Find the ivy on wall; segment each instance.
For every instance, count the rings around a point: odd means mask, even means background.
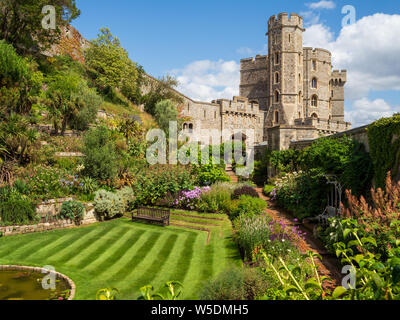
[[[400,113],[390,118],[383,118],[371,124],[367,129],[370,148],[370,155],[373,161],[376,184],[377,187],[384,188],[386,176],[388,171],[392,171],[392,177],[397,176],[399,170],[400,158]]]

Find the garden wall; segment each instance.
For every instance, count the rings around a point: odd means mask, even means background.
[[[359,142],[365,145],[365,148],[368,153],[370,149],[369,146],[367,129],[368,125],[356,128],[346,131],[338,133],[328,136],[330,138],[340,138],[345,136],[350,137]],[[290,148],[300,150],[312,145],[312,143],[316,140],[312,139],[309,139],[311,140],[294,141],[290,143]]]
[[[72,198],[64,198],[60,199],[55,199],[44,202],[37,207],[36,211],[40,218],[40,223],[32,225],[10,226],[0,227],[0,233],[4,236],[8,236],[13,235],[47,231],[59,229],[72,228],[77,226],[75,222],[71,220],[58,220],[57,217],[61,209],[62,203],[73,200]],[[97,221],[93,204],[89,203],[88,204],[84,204],[85,208],[85,214],[84,218],[81,223],[81,225],[86,225],[98,222]]]

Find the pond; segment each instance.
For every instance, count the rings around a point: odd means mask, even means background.
[[[0,271],[0,300],[67,300],[70,294],[69,285],[64,279],[55,279],[55,290],[49,289],[43,289],[42,281],[46,274],[27,271]]]

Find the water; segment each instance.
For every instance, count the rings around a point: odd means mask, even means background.
[[[56,290],[46,290],[42,288],[42,281],[45,274],[20,271],[0,271],[0,300],[62,300],[67,299],[69,295],[69,288],[66,281],[57,279],[56,282]]]

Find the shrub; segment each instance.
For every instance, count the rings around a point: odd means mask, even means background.
[[[264,195],[269,196],[271,192],[275,189],[276,189],[276,187],[272,185],[265,185],[263,189],[263,191]]]
[[[135,199],[134,193],[131,187],[125,187],[123,188],[117,192],[118,195],[121,199],[123,203],[124,207],[124,211],[126,211],[130,208],[131,208],[134,203]]]
[[[62,204],[61,210],[59,216],[59,218],[64,220],[69,219],[67,220],[72,220],[77,224],[78,224],[82,221],[84,217],[85,209],[82,203],[75,201],[67,201]]]
[[[210,191],[210,187],[205,187],[201,188],[196,186],[193,190],[189,190],[181,191],[178,196],[178,197],[175,201],[175,205],[180,208],[193,210],[199,207],[200,199],[203,193]]]
[[[207,282],[203,287],[200,293],[200,300],[252,300],[263,295],[268,284],[265,277],[257,269],[247,268],[242,269],[238,268],[230,268],[221,273],[214,279]]]
[[[96,192],[94,201],[96,214],[97,213],[100,218],[112,219],[116,216],[124,214],[125,210],[125,206],[120,194],[116,194],[102,189]]]
[[[166,196],[168,193],[175,194],[182,190],[193,190],[196,182],[196,176],[191,174],[187,167],[177,166],[159,165],[138,170],[135,174],[135,180],[132,186],[136,198],[135,202],[135,206],[142,205],[153,205]]]
[[[85,171],[86,175],[105,181],[108,180],[112,180],[117,176],[119,167],[119,161],[114,142],[111,137],[111,134],[106,127],[101,126],[91,130],[84,136],[84,155],[85,153],[84,161]]]
[[[254,197],[252,198],[259,198],[259,196],[257,192],[253,187],[249,186],[243,186],[234,190],[233,197],[235,199],[241,198],[239,197],[243,195]]]
[[[227,175],[225,171],[222,167],[212,164],[204,164],[206,165],[196,166],[194,169],[194,173],[198,175],[198,184],[203,186],[206,185],[206,186],[211,185],[217,182],[230,182],[230,178]]]
[[[270,227],[271,218],[261,215],[254,215],[250,216],[245,214],[241,214],[235,222],[235,232],[234,237],[236,241],[240,247],[243,251],[244,256],[247,260],[251,260],[253,255],[253,250],[258,247],[265,247],[271,242],[270,239],[271,228]]]
[[[93,178],[89,177],[84,177],[80,179],[80,183],[83,185],[81,187],[84,194],[91,194],[95,192],[98,188],[98,184],[97,183]]]
[[[26,224],[36,220],[37,218],[35,211],[35,207],[30,200],[15,199],[11,199],[9,200],[0,202],[0,224],[7,225],[15,225]]]
[[[64,186],[61,181],[65,173],[64,171],[59,169],[48,167],[41,167],[35,168],[31,175],[28,176],[28,183],[31,194],[32,197],[44,200],[46,199],[57,198],[65,196],[69,194],[69,189]]]
[[[230,216],[232,220],[233,220],[240,215],[243,214],[250,216],[253,215],[257,215],[262,214],[267,206],[267,202],[259,198],[254,198],[250,196],[241,196],[237,204],[237,208],[232,212],[230,212]]]
[[[322,213],[327,204],[326,196],[329,190],[329,186],[326,182],[326,178],[320,170],[316,169],[308,172],[296,172],[290,173],[279,179],[276,182],[277,187],[276,198],[277,203],[282,207],[292,212],[296,218],[301,219],[318,215]]]
[[[231,201],[231,194],[232,194],[231,190],[226,187],[219,185],[213,185],[209,191],[202,193],[198,210],[204,212],[216,212],[220,213],[225,212],[227,203]]]

